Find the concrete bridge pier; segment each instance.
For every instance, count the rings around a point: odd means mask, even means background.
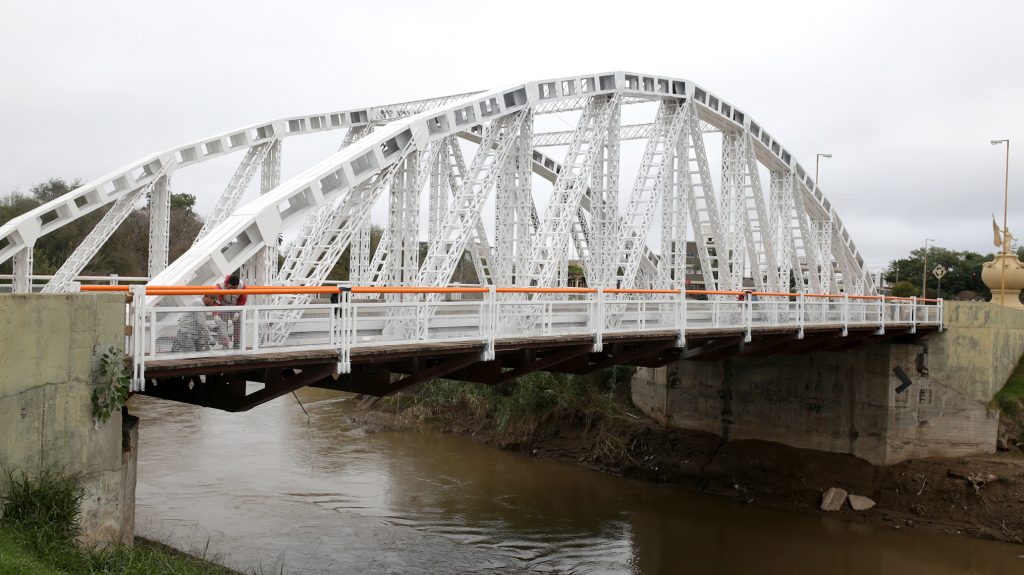
[[[1024,350],[1024,313],[985,303],[946,302],[946,331],[915,339],[904,337],[881,343],[868,343],[842,351],[822,351],[758,357],[733,356],[709,361],[682,360],[658,369],[640,368],[632,383],[633,403],[665,426],[711,432],[728,439],[763,439],[802,448],[852,454],[877,465],[890,465],[907,459],[937,456],[949,457],[995,452],[999,414],[986,406],[1014,369]]]

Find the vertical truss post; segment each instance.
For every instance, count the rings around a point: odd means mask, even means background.
[[[418,231],[413,234],[415,238],[410,244],[408,239],[404,239],[405,230],[401,218],[414,218],[412,225],[418,230],[419,218],[419,201],[418,194],[427,180],[435,176],[447,180],[447,174],[439,173],[438,161],[447,153],[447,141],[442,141],[431,144],[426,155],[418,153],[414,181],[408,184],[418,197],[412,198],[397,187],[403,183],[396,181],[389,200],[389,220],[375,250],[366,275],[360,282],[372,286],[388,285],[405,280],[407,285],[415,284],[417,273],[408,274],[418,269],[419,263],[419,252]],[[364,252],[369,254],[369,237],[367,233]],[[402,270],[406,280],[394,275],[395,270]],[[402,259],[408,260],[403,269]],[[403,252],[402,243],[408,243]],[[441,187],[440,191],[445,191],[447,187]]]
[[[14,293],[32,293],[32,283],[31,276],[33,272],[33,246],[26,245],[14,254],[12,265],[13,277],[12,288]]]
[[[531,252],[529,276],[531,285],[545,287],[553,285],[564,271],[568,243],[581,201],[591,180],[594,164],[603,147],[611,122],[615,118],[621,99],[620,92],[609,96],[593,97],[589,99],[569,145],[566,157],[555,181],[554,188],[543,223],[534,240]]]
[[[170,205],[171,193],[168,176],[164,175],[157,180],[150,195],[149,216],[148,278],[154,277],[166,268],[168,264],[170,225]]]
[[[412,151],[402,161],[394,180],[390,194],[390,206],[389,229],[391,240],[389,247],[392,252],[387,261],[391,285],[413,285],[417,279],[419,264],[419,244],[418,240],[419,218],[419,190],[423,180],[419,177],[420,169],[420,157],[418,152]],[[424,166],[429,168],[429,160]]]
[[[450,155],[449,146],[458,145],[457,141],[453,141],[454,135],[437,142],[438,152],[430,163],[429,193],[428,206],[428,237],[433,238],[438,234],[448,208],[448,164]]]
[[[517,182],[517,167],[516,163],[521,137],[516,135],[512,160],[506,163],[496,183],[495,196],[495,255],[494,278],[496,283],[500,285],[510,285],[514,267],[514,245],[515,199]]]
[[[591,179],[591,224],[590,228],[591,270],[595,277],[588,277],[588,282],[596,286],[607,286],[611,278],[611,267],[615,264],[618,239],[618,200],[620,147],[619,142],[621,126],[621,108],[617,106],[612,109],[601,145],[598,146]]]
[[[480,216],[485,201],[512,154],[517,135],[522,126],[526,113],[520,112],[497,119],[486,128],[476,154],[469,169],[458,188],[458,192],[437,236],[431,239],[424,265],[420,270],[418,284],[425,286],[442,286],[449,282],[476,228],[482,224]],[[449,146],[451,151],[458,146]]]
[[[501,285],[514,285],[514,277],[524,275],[525,258],[523,254],[529,252],[532,206],[531,184],[532,172],[532,113],[528,113],[517,136],[510,160],[505,166],[496,186],[495,267],[496,281]]]
[[[536,208],[532,197],[533,131],[533,115],[531,111],[524,121],[517,144],[515,161],[517,184],[515,190],[513,214],[515,218],[512,231],[513,249],[515,260],[513,269],[515,285],[528,285],[528,269],[532,238],[536,228]]]
[[[794,208],[791,195],[793,173],[787,170],[781,171],[773,170],[771,174],[770,189],[771,220],[774,226],[775,242],[779,249],[777,280],[781,291],[790,291],[791,277],[795,283],[795,289],[799,292],[804,291],[804,283],[800,268],[800,262],[797,252],[795,231],[792,225]]]
[[[371,226],[368,221],[365,225],[358,226],[349,247],[349,282],[354,285],[369,283],[370,275],[370,244]],[[367,124],[360,126],[356,126],[348,130],[339,147],[340,151],[373,131],[373,124]]]
[[[835,294],[838,290],[835,271],[832,262],[832,251],[833,229],[831,220],[827,218],[815,218],[811,217],[810,224],[814,240],[815,252],[818,257],[818,264],[817,269],[819,277],[819,283],[824,291]]]
[[[372,227],[368,221],[367,223],[358,227],[354,234],[349,250],[350,265],[349,266],[349,280],[352,285],[364,285],[369,283],[371,266],[369,257],[370,251],[371,229]],[[388,246],[380,242],[378,245],[378,249],[382,248],[387,249]]]
[[[275,188],[280,184],[281,162],[281,140],[274,140],[269,145],[262,162],[261,169],[260,194],[264,195]],[[277,274],[278,260],[278,245],[275,241],[273,245],[265,246],[258,251],[255,260],[254,281],[256,285],[270,285]]]
[[[658,276],[660,287],[669,288],[685,289],[688,270],[687,262],[688,254],[688,211],[692,190],[689,184],[688,161],[685,153],[680,155],[680,150],[686,150],[676,141],[669,142],[669,147],[666,151],[667,167],[669,171],[661,185],[662,212],[661,217],[661,239],[662,249]],[[628,285],[629,275],[624,276],[624,285]],[[636,263],[638,269],[641,262]]]
[[[722,247],[728,263],[726,273],[730,276],[733,288],[742,287],[745,275],[746,255],[746,237],[747,231],[744,206],[744,178],[746,161],[743,149],[743,134],[737,130],[724,130],[722,140],[722,177],[720,201],[720,210],[724,240]]]

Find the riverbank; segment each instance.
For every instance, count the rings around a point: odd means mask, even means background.
[[[241,575],[235,571],[220,566],[203,557],[192,556],[160,543],[138,538],[132,546],[116,543],[101,545],[87,545],[81,542],[81,503],[85,495],[76,478],[53,470],[43,470],[31,477],[21,472],[8,472],[2,480],[7,496],[0,517],[0,575],[63,575],[67,574],[128,575]]]
[[[490,445],[543,458],[568,462],[611,474],[680,486],[761,506],[820,514],[821,494],[832,486],[873,499],[878,505],[866,511],[854,511],[847,505],[830,515],[887,527],[966,535],[1007,542],[1024,543],[1024,455],[1017,448],[991,456],[915,460],[880,468],[853,456],[795,448],[770,442],[750,440],[726,441],[708,433],[665,429],[631,409],[611,374],[586,391],[587,381],[540,376],[503,391],[452,382],[432,382],[412,392],[383,400],[353,416],[356,422],[369,431],[425,428],[467,436]]]

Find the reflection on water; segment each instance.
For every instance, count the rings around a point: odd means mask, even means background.
[[[140,533],[190,549],[208,548],[230,565],[243,569],[284,565],[286,573],[722,573],[817,573],[927,575],[1024,572],[1024,547],[956,537],[918,534],[851,524],[838,519],[757,509],[664,486],[629,481],[567,465],[506,453],[459,437],[423,432],[364,433],[347,421],[354,404],[343,394],[308,388],[298,393],[310,414],[309,421],[292,397],[284,397],[246,413],[232,414],[142,397],[132,398],[132,411],[141,417],[137,516]]]

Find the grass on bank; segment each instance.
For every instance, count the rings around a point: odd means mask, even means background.
[[[384,410],[405,412],[413,416],[439,418],[446,422],[493,429],[500,439],[511,440],[528,439],[543,432],[550,426],[561,423],[572,423],[580,425],[587,431],[595,421],[620,414],[623,410],[624,400],[634,368],[619,366],[587,376],[577,376],[539,372],[522,377],[509,384],[489,385],[440,379],[427,382],[412,391],[384,398],[376,407]]]
[[[135,546],[111,545],[102,548],[81,546],[75,542],[81,534],[79,522],[83,492],[75,479],[48,468],[32,478],[23,472],[8,471],[3,475],[1,492],[6,493],[7,502],[0,523],[0,575],[62,575],[66,574],[111,575],[233,575],[233,571],[153,546],[144,544]]]
[[[1009,423],[1011,428],[1017,430],[1020,441],[1024,442],[1024,357],[1022,357],[1015,369],[1008,379],[1005,385],[994,395],[993,402],[1000,412],[1005,423]]]

